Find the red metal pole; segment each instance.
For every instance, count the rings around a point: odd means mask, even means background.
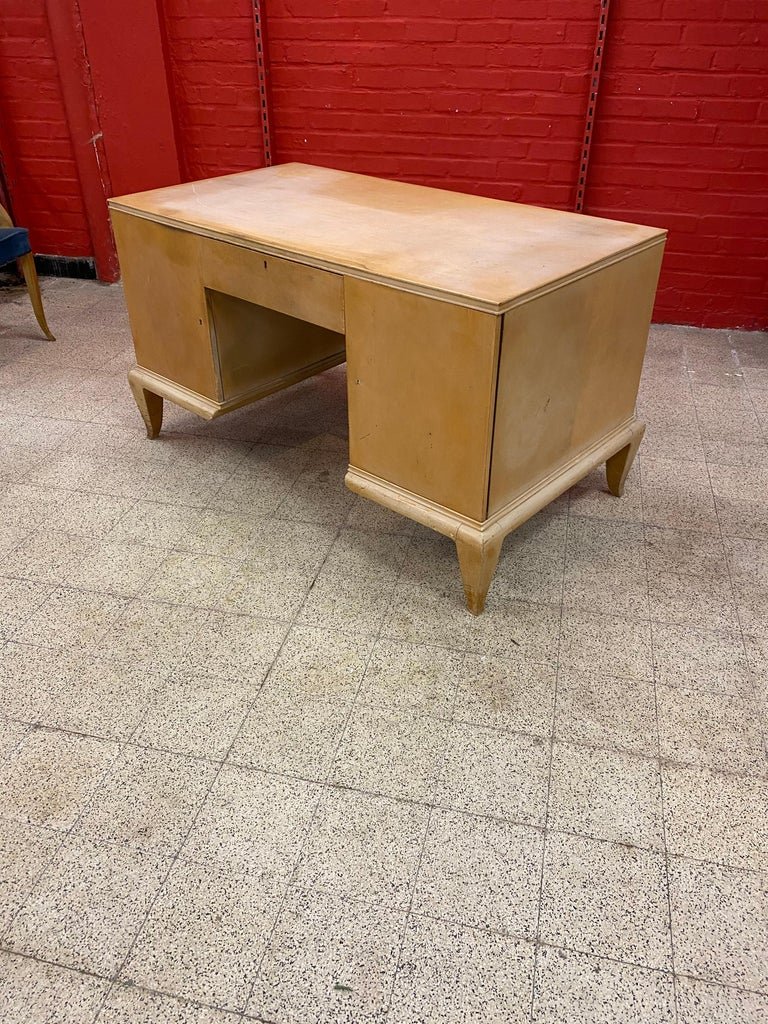
[[[111,193],[109,175],[84,42],[78,0],[46,0],[46,7],[67,117],[99,279],[106,281],[116,281],[120,275],[114,239],[111,231],[106,200]]]

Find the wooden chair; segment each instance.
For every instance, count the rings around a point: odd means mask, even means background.
[[[46,321],[38,279],[27,229],[15,227],[5,208],[0,204],[0,267],[15,260],[24,278],[38,324],[48,340],[56,340]]]

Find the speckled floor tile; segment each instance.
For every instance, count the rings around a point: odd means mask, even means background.
[[[523,1024],[529,1020],[534,955],[532,944],[521,940],[415,915],[410,919],[397,973],[388,1020],[393,1024]]]
[[[659,850],[663,849],[661,781],[657,762],[625,752],[556,743],[553,748],[548,810],[548,825],[554,829]]]
[[[257,683],[261,682],[279,650],[288,629],[286,624],[266,619],[236,615],[225,615],[213,612],[195,636],[194,643],[190,645],[184,660],[184,667],[197,675]]]
[[[188,755],[223,760],[227,753],[258,692],[258,684],[175,673],[169,680],[149,696],[146,716],[133,734],[132,741],[138,744]]]
[[[626,522],[582,517],[572,506],[569,511],[567,538],[566,566],[572,569],[600,568],[628,571],[644,570],[646,565],[643,528],[640,523]]]
[[[84,839],[72,838],[66,842],[44,871],[27,901],[5,934],[4,942],[8,948],[66,966],[88,970],[103,976],[110,976],[116,971],[129,949],[171,863],[154,853],[125,847],[96,845]]]
[[[34,728],[0,771],[0,815],[10,819],[67,831],[75,822],[85,804],[119,752],[118,744],[93,738]]]
[[[753,466],[746,475],[741,467],[725,466],[712,466],[710,472],[714,497],[719,519],[725,535],[768,541],[768,504],[765,500],[765,495],[768,491],[768,468]]]
[[[17,955],[0,952],[0,1008],[4,1024],[91,1024],[109,988],[109,982],[96,977]]]
[[[361,706],[353,708],[334,757],[329,781],[336,785],[407,799],[428,802],[434,797],[437,780],[448,740],[449,724],[443,719],[402,711]]]
[[[0,555],[4,556],[8,553],[12,552],[28,537],[32,531],[26,528],[12,526],[3,524],[0,527]],[[2,483],[0,483],[0,495],[2,495]]]
[[[457,576],[450,585],[435,585],[401,582],[396,589],[382,632],[387,638],[434,644],[481,655],[524,659],[537,662],[552,662],[556,661],[560,616],[559,609],[547,605],[505,599],[502,591],[490,590],[485,612],[479,617],[468,616],[460,584]]]
[[[289,619],[295,616],[307,595],[318,570],[322,565],[335,536],[332,527],[270,519],[262,523],[255,541],[251,544],[247,559],[243,562],[225,590],[217,605],[224,610]]]
[[[303,1024],[310,1020],[332,1021],[341,1024],[365,1024],[384,1021],[405,923],[405,912],[382,909],[345,898],[302,890],[289,891],[259,970],[247,1008],[248,1013],[261,1019],[279,1021],[283,1024]]]
[[[642,505],[640,489],[640,476],[637,466],[633,466],[627,479],[624,495],[621,500],[617,500],[608,490],[603,466],[590,473],[568,492],[570,501],[569,509],[572,513],[581,517],[589,517],[615,519],[638,522],[642,520]]]
[[[292,879],[297,886],[364,900],[395,909],[407,908],[411,895],[429,815],[425,807],[384,797],[331,788],[323,796]]]
[[[325,626],[353,635],[374,635],[379,631],[392,599],[396,577],[394,573],[376,577],[370,576],[366,571],[356,567],[343,571],[334,571],[324,568],[314,582],[298,615],[299,623],[306,626]]]
[[[19,747],[31,728],[27,723],[3,717],[0,717],[0,759],[4,760],[11,756],[14,751]]]
[[[721,536],[714,534],[710,535],[660,527],[648,526],[645,531],[646,551],[649,572],[653,575],[670,572],[678,574],[688,574],[696,576],[720,578],[727,574],[727,563]]]
[[[648,582],[651,617],[653,621],[720,630],[738,629],[738,620],[730,581],[727,576],[694,576],[686,574],[675,574],[667,571],[662,573],[650,573]]]
[[[196,554],[204,554],[243,561],[247,558],[250,548],[263,524],[264,519],[243,513],[229,513],[208,509],[202,509],[190,514],[190,523],[188,531],[179,541],[178,547]]]
[[[562,572],[565,551],[567,524],[567,498],[561,499],[542,510],[519,527],[504,540],[499,564],[495,578],[502,581],[506,579],[508,573],[514,573],[519,569],[529,572],[539,572],[549,570]]]
[[[542,736],[549,736],[552,730],[555,686],[555,672],[553,667],[506,659],[476,656],[466,656],[462,661],[457,674],[458,684],[454,713],[455,720],[472,724],[525,732]]]
[[[739,621],[744,632],[768,636],[768,583],[758,586],[735,582],[734,587],[734,592]]]
[[[306,837],[320,794],[319,788],[311,783],[290,779],[237,767],[224,766],[194,822],[182,851],[183,858],[207,863],[216,867],[243,874],[249,873],[263,881],[278,885],[288,881]]]
[[[118,523],[128,514],[135,504],[135,499],[115,497],[107,495],[68,491],[49,516],[46,524],[48,528],[61,531],[70,535],[97,539],[105,538],[116,528]]]
[[[591,565],[567,565],[563,585],[563,605],[568,609],[606,615],[618,615],[647,619],[649,614],[648,581],[645,569],[615,568],[611,566]]]
[[[215,605],[227,611],[243,614],[256,614],[275,618],[290,619],[297,613],[312,583],[314,570],[298,569],[287,565],[281,568],[253,569],[246,563],[237,570]]]
[[[105,842],[149,849],[168,856],[176,854],[216,775],[216,765],[204,761],[142,748],[126,747],[115,762],[85,809],[77,827],[78,834],[98,842]]]
[[[458,682],[466,662],[462,655],[444,648],[382,639],[376,643],[359,692],[358,702],[393,710],[421,712],[439,718],[450,718],[453,712]]]
[[[11,641],[0,647],[0,700],[3,712],[9,716],[31,722],[37,722],[65,686],[69,673],[77,664],[78,658],[70,652],[15,643]]]
[[[279,573],[289,570],[299,573],[310,583],[324,562],[336,538],[336,529],[331,526],[305,522],[293,522],[280,516],[265,518],[259,521],[257,529],[248,547],[243,570],[255,576],[261,573],[275,575],[278,579]]]
[[[48,584],[69,584],[83,560],[90,558],[94,546],[93,541],[52,530],[47,525],[33,533],[3,559],[3,572],[12,577],[22,578]]]
[[[671,976],[664,973],[553,947],[540,947],[538,951],[532,1024],[617,1024],[620,1020],[637,1024],[675,1024],[675,1009],[674,990]]]
[[[38,721],[48,727],[88,734],[108,739],[127,740],[142,720],[152,694],[163,684],[160,678],[132,667],[86,653],[51,651],[59,661],[58,677],[62,682],[52,701],[39,711]]]
[[[450,730],[446,752],[436,790],[435,802],[451,809],[495,817],[517,822],[543,826],[545,822],[549,771],[549,742],[544,738],[457,723]]]
[[[535,936],[543,839],[541,831],[527,827],[435,808],[432,814],[419,870],[413,902],[413,911],[474,927],[480,927],[528,938]]]
[[[734,867],[768,870],[768,779],[761,777],[746,777],[726,774],[701,767],[679,767],[668,765],[662,768],[667,843],[670,853],[729,865]]]
[[[661,755],[665,759],[685,764],[700,764],[724,771],[768,773],[759,710],[754,700],[660,685],[657,689],[657,699]]]
[[[239,562],[214,555],[172,553],[157,567],[155,573],[145,589],[146,596],[151,600],[191,606],[211,608],[222,606],[226,601],[231,582],[239,568]]]
[[[755,689],[755,697],[762,701],[764,706],[768,707],[768,636],[745,636],[744,641],[750,673]]]
[[[558,676],[555,722],[555,735],[558,740],[624,750],[637,754],[658,755],[656,712],[653,684],[645,680],[608,676],[601,673],[577,672],[562,670]]]
[[[272,667],[263,689],[264,695],[304,700],[314,698],[350,702],[354,699],[362,680],[374,641],[372,636],[352,637],[345,633],[318,627],[307,627],[294,625]]]
[[[663,855],[633,847],[552,832],[547,837],[540,916],[540,937],[542,941],[574,950],[618,959],[641,966],[669,970],[671,966],[671,952],[665,864]]]
[[[568,671],[597,672],[617,676],[628,676],[639,679],[652,680],[653,672],[650,623],[642,620],[603,615],[592,615],[565,608],[563,612],[560,642],[560,665]]]
[[[136,543],[163,550],[170,550],[178,546],[188,534],[190,523],[195,515],[194,511],[155,502],[139,500],[132,503],[128,509],[109,533],[109,539],[119,543]]]
[[[233,763],[323,782],[330,772],[333,756],[340,741],[351,706],[335,701],[287,696],[264,690],[257,697],[235,738],[227,759]]]
[[[686,625],[676,625],[654,622],[652,626],[654,669],[657,682],[669,686],[680,686],[691,689],[708,690],[717,693],[737,696],[751,695],[752,687],[741,635],[735,631],[723,631],[715,632]]]
[[[236,1014],[218,1010],[196,1003],[152,992],[131,984],[117,984],[111,989],[97,1020],[97,1024],[235,1024],[242,1019]]]
[[[42,278],[46,306],[60,338],[54,346],[39,339],[24,290],[1,291],[0,430],[7,443],[0,465],[0,743],[0,816],[5,816],[5,907],[16,913],[45,861],[30,836],[85,844],[87,835],[118,858],[94,870],[78,862],[78,888],[50,894],[77,919],[94,899],[100,908],[90,922],[39,935],[88,955],[101,920],[116,915],[105,948],[134,928],[134,918],[114,908],[134,897],[123,858],[173,854],[193,828],[134,960],[138,985],[120,983],[107,993],[87,976],[12,955],[16,980],[0,981],[0,1017],[12,1024],[90,1024],[106,996],[99,1024],[234,1024],[244,1007],[288,883],[293,893],[267,958],[269,1002],[253,1001],[244,1019],[392,1024],[517,1023],[531,1014],[532,950],[523,940],[460,922],[503,915],[517,896],[519,859],[482,835],[511,829],[540,838],[549,787],[549,743],[556,736],[547,847],[572,844],[546,882],[533,1021],[669,1023],[669,976],[648,967],[669,968],[664,861],[657,853],[658,819],[642,770],[658,756],[658,700],[667,839],[673,855],[717,862],[717,881],[677,887],[687,915],[683,951],[706,969],[739,970],[764,958],[752,895],[732,882],[742,869],[768,865],[766,770],[757,732],[768,725],[768,560],[766,336],[653,324],[637,408],[649,427],[622,500],[608,494],[602,466],[506,538],[484,616],[466,614],[453,542],[346,490],[345,370],[340,367],[209,423],[167,402],[163,435],[149,443],[124,378],[134,357],[121,287]],[[678,1024],[753,1024],[767,1014],[765,999],[736,981],[696,981],[678,963]],[[460,921],[413,915],[394,981],[389,922],[402,922],[414,891],[429,817],[481,823],[426,847],[437,893]],[[346,787],[365,786],[429,800],[431,807]],[[655,846],[651,851],[576,835],[573,829]],[[355,712],[336,764],[341,786],[326,783],[351,708]],[[200,812],[220,761],[230,755],[220,785]],[[305,823],[304,787],[323,799]],[[262,788],[230,784],[234,778],[264,779]],[[336,968],[358,970],[350,984]]]
[[[675,968],[679,973],[768,993],[768,877],[763,873],[745,871],[671,857],[669,864]]]
[[[210,507],[225,511],[250,513],[256,515],[268,515],[274,513],[307,463],[307,453],[297,449],[259,444],[253,449],[247,460],[243,462],[210,501]]]
[[[158,569],[158,554],[156,550],[136,544],[127,544],[104,540],[90,542],[90,550],[67,575],[65,582],[77,588],[128,597],[146,592],[146,585]]]
[[[768,1016],[768,996],[705,982],[687,977],[679,977],[676,982],[677,994],[678,1024],[762,1024]]]
[[[718,535],[719,524],[708,471],[706,465],[672,458],[649,458],[643,455],[642,462],[643,508],[645,523],[652,525]]]
[[[190,649],[211,614],[203,609],[171,605],[138,599],[128,603],[124,612],[101,638],[100,644],[101,650],[108,650],[111,657],[135,667],[141,667],[155,673],[169,671],[182,665]]]
[[[12,579],[0,577],[0,606],[2,610],[0,617],[0,640],[12,637],[17,638],[23,632],[25,624],[48,599],[53,592],[53,586],[24,579]],[[33,630],[32,643],[36,642],[40,634]]]
[[[345,523],[354,502],[354,496],[344,485],[344,479],[348,462],[329,453],[320,456],[300,474],[276,511],[277,515],[289,520],[339,525]]]
[[[25,902],[34,884],[62,842],[62,835],[52,830],[16,822],[4,821],[0,830],[0,935],[4,932],[14,916]]]
[[[61,503],[62,499],[61,492],[55,490],[22,483],[18,484],[6,484],[5,491],[0,490],[0,510],[4,524],[10,527],[22,528],[30,532],[48,520]]]
[[[196,1000],[228,1010],[242,1010],[279,909],[278,892],[252,875],[242,875],[204,865],[178,860],[174,865],[146,919],[130,955],[121,972],[121,979],[132,981],[150,989],[173,993],[177,996]]]
[[[563,589],[563,565],[547,566],[539,570],[527,569],[524,561],[518,565],[508,566],[502,576],[496,575],[493,581],[494,588],[504,600],[544,604],[559,607],[562,601]]]
[[[14,639],[20,642],[52,647],[63,646],[83,648],[94,648],[127,607],[128,602],[124,598],[57,588],[37,609],[14,634]]]

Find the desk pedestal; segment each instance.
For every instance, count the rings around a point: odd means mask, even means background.
[[[113,210],[113,216],[138,364],[128,378],[150,438],[161,430],[163,399],[168,399],[210,420],[348,359],[350,465],[346,480],[348,488],[454,539],[469,611],[481,613],[505,536],[604,461],[610,491],[619,497],[645,429],[635,416],[635,405],[662,251],[661,244],[646,245],[546,288],[498,313],[460,303],[450,296],[417,294],[400,287],[324,270]]]

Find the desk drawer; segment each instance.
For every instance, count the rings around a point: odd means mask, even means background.
[[[201,237],[201,276],[204,287],[233,296],[338,333],[344,333],[343,279],[341,275],[260,253],[235,245]]]

